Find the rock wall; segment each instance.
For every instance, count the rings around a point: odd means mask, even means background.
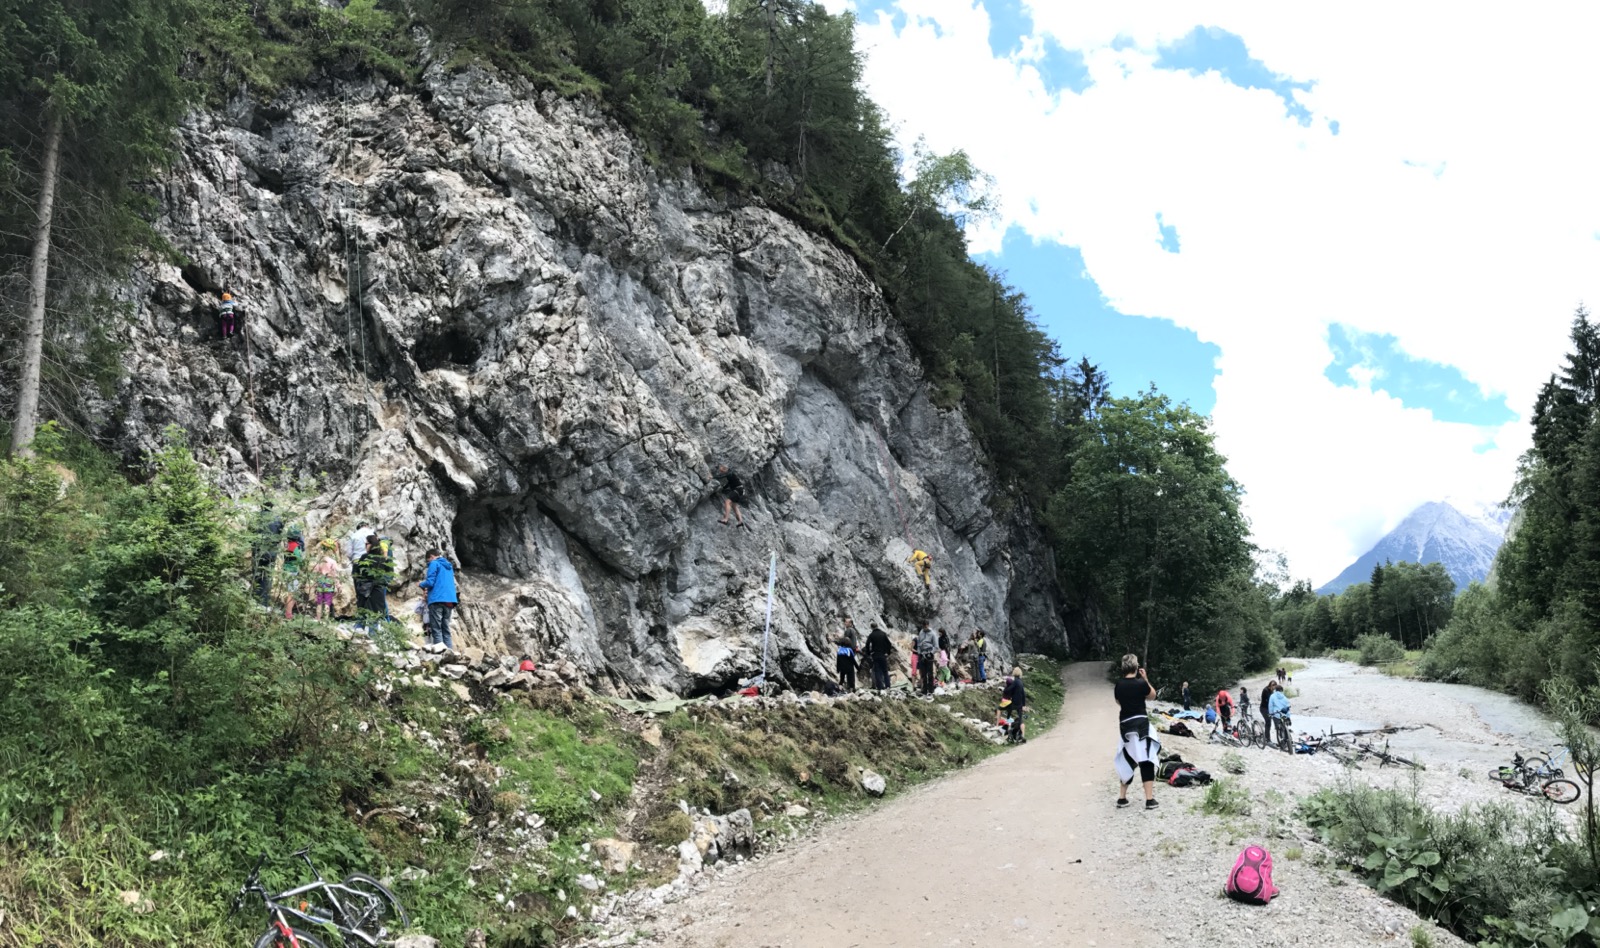
[[[336,535],[367,514],[391,536],[410,596],[427,546],[440,543],[462,568],[456,641],[514,653],[567,654],[599,687],[648,696],[719,688],[759,667],[769,552],[779,556],[773,646],[778,673],[800,686],[832,672],[831,633],[841,612],[904,634],[924,615],[962,640],[983,626],[1003,662],[1015,641],[1062,642],[1051,571],[1038,538],[997,518],[989,503],[993,488],[961,414],[932,405],[920,368],[876,287],[844,252],[768,209],[726,201],[650,165],[634,140],[590,106],[530,90],[484,72],[432,70],[416,88],[341,84],[195,116],[183,127],[181,157],[160,191],[160,230],[190,262],[147,268],[128,290],[138,316],[128,327],[127,376],[107,426],[128,452],[151,446],[169,422],[183,427],[231,492],[245,496],[266,481],[316,483],[306,526]],[[746,530],[723,526],[706,476],[722,461],[752,481]],[[213,291],[225,286],[242,300],[244,336],[218,339]],[[935,589],[926,593],[906,562],[914,545],[936,559]]]

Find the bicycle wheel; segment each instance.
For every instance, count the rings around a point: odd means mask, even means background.
[[[1256,738],[1254,721],[1246,717],[1240,723],[1237,735],[1242,740],[1242,746],[1248,747],[1254,744]]]
[[[360,919],[346,919],[349,923],[364,930],[370,930],[382,927],[392,933],[402,931],[409,927],[409,918],[403,906],[394,894],[377,879],[362,873],[352,873],[343,880],[342,886],[373,898],[372,909]]]
[[[1535,756],[1524,759],[1522,766],[1526,770],[1533,773],[1538,774],[1545,770],[1548,766],[1547,762],[1544,758]]]
[[[299,948],[326,948],[325,944],[316,937],[297,929],[289,929],[293,934],[293,940],[283,934],[275,925],[260,936],[255,944],[255,948],[292,948],[297,941]]]
[[[1581,794],[1581,790],[1575,782],[1564,779],[1556,779],[1545,782],[1542,787],[1542,793],[1548,799],[1558,804],[1568,804],[1577,800]]]

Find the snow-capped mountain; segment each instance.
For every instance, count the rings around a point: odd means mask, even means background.
[[[1318,591],[1322,594],[1341,592],[1349,586],[1369,580],[1374,566],[1390,562],[1442,563],[1460,590],[1473,581],[1486,579],[1503,540],[1513,512],[1498,505],[1453,500],[1449,502],[1428,502],[1412,511],[1395,529]]]

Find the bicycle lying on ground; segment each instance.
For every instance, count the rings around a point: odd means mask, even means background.
[[[1545,759],[1537,757],[1523,758],[1519,753],[1514,755],[1513,762],[1490,771],[1489,777],[1509,790],[1527,795],[1541,795],[1557,804],[1568,804],[1576,801],[1581,795],[1581,788],[1576,782],[1562,777],[1560,768],[1551,768]]]
[[[310,859],[309,850],[303,849],[294,854],[294,858],[304,859],[315,881],[272,895],[260,883],[260,872],[268,857],[263,852],[233,901],[230,917],[242,909],[248,895],[255,894],[264,901],[270,927],[255,941],[255,948],[325,948],[324,941],[293,925],[300,922],[313,929],[332,927],[341,935],[345,945],[376,946],[409,926],[409,919],[399,900],[378,880],[362,873],[353,873],[337,884],[324,880]]]

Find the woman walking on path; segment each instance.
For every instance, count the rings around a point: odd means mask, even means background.
[[[1153,791],[1156,759],[1160,745],[1151,737],[1146,707],[1147,699],[1156,697],[1156,693],[1136,655],[1128,654],[1122,657],[1121,668],[1123,676],[1114,686],[1114,695],[1119,707],[1119,727],[1122,743],[1114,761],[1121,785],[1117,807],[1129,806],[1128,790],[1136,770],[1143,784],[1146,810],[1158,807]]]

